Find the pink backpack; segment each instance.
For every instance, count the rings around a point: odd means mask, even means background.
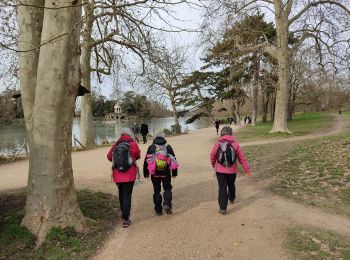
[[[170,154],[164,152],[164,149],[166,152],[166,150],[165,146],[163,150],[161,146],[159,150],[157,146],[156,153],[154,154],[147,154],[146,156],[147,166],[148,170],[151,175],[155,174],[157,167],[157,160],[159,160],[166,161],[167,165],[168,165],[170,170],[172,171],[178,168],[179,166],[178,162],[176,161],[175,157]]]

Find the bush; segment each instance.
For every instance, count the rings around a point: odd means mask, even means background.
[[[166,136],[173,134],[172,133],[172,131],[168,129],[164,129],[163,132]]]
[[[181,125],[171,125],[171,129],[172,133],[178,133],[176,134],[181,133]]]

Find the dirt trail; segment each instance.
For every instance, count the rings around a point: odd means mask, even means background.
[[[224,216],[218,214],[217,195],[217,185],[212,170],[209,166],[209,154],[216,137],[214,128],[198,130],[187,135],[169,138],[169,142],[174,148],[181,166],[179,175],[173,182],[174,215],[158,217],[154,215],[152,196],[153,191],[151,182],[144,180],[135,187],[133,197],[132,224],[129,229],[116,228],[107,242],[96,255],[94,259],[210,259],[214,258],[231,259],[290,259],[283,246],[285,230],[293,224],[311,224],[339,232],[350,233],[350,218],[334,215],[281,198],[268,192],[264,189],[269,181],[264,175],[265,168],[251,174],[260,176],[249,178],[239,176],[237,182],[237,191],[238,201],[235,205],[229,206],[228,214]],[[116,194],[116,186],[110,182],[110,164],[106,159],[107,147],[73,154],[73,164],[75,181],[77,188],[87,188]],[[27,177],[27,162],[22,161],[0,167],[0,190],[7,190],[25,186]],[[242,144],[242,146],[305,140],[333,134],[340,132],[345,123],[338,117],[334,128],[327,132],[306,136],[275,140],[256,141]],[[147,147],[141,144],[142,155]],[[282,154],[276,153],[275,161]]]

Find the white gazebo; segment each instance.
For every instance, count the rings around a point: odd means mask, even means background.
[[[117,102],[114,106],[114,113],[118,115],[120,115],[122,112],[121,107]]]
[[[109,113],[104,117],[108,120],[112,120],[119,119],[117,120],[123,119],[127,119],[127,117],[123,113],[121,107],[119,103],[116,103],[114,106],[114,113]]]

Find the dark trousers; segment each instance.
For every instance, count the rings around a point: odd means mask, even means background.
[[[219,127],[216,127],[216,130],[218,136],[219,131]]]
[[[161,213],[163,208],[162,205],[162,201],[164,198],[163,206],[167,206],[171,208],[172,208],[172,193],[171,176],[161,178],[159,177],[154,177],[152,176],[151,178],[154,190],[153,198],[154,204],[154,208],[157,213]],[[161,186],[163,183],[163,187],[164,193],[163,192],[163,197],[162,199],[161,190]]]
[[[140,142],[138,138],[138,134],[134,133],[135,141],[137,141],[138,144]]]
[[[142,134],[143,139],[143,143],[146,144],[147,142],[147,134]]]
[[[221,210],[227,210],[228,200],[233,201],[234,201],[236,197],[235,193],[236,191],[235,185],[236,175],[238,174],[230,174],[216,173],[219,188],[218,191],[219,196],[218,197],[219,206]]]
[[[117,185],[119,194],[120,208],[122,212],[122,218],[125,220],[129,220],[131,207],[131,199],[133,190],[134,182],[126,182],[124,183],[118,183]]]

